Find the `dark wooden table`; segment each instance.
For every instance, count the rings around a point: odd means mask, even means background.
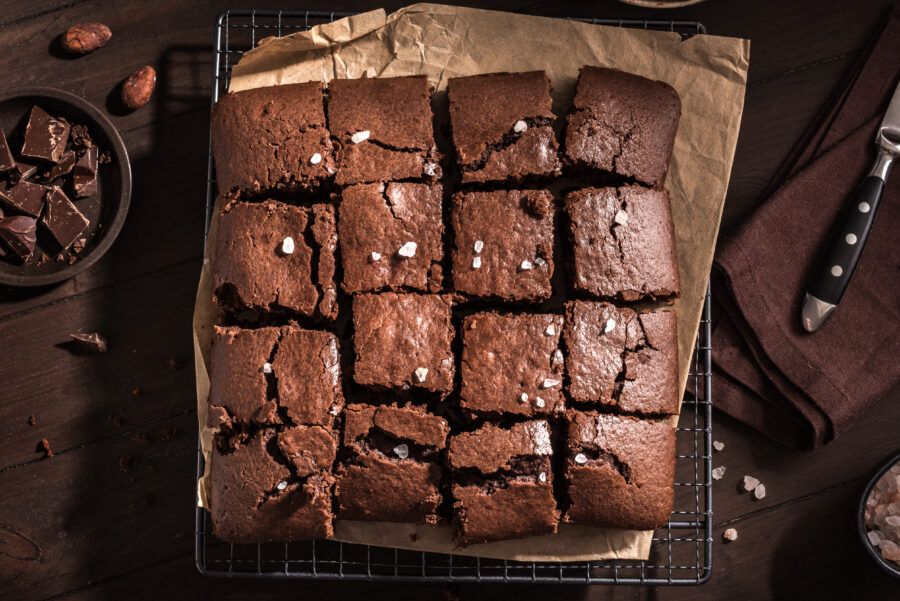
[[[900,395],[896,389],[864,415],[842,439],[810,455],[788,451],[717,412],[714,437],[727,443],[715,462],[727,466],[727,477],[714,486],[714,566],[711,582],[699,588],[463,586],[452,589],[425,585],[268,582],[203,578],[192,563],[196,425],[190,322],[201,258],[213,20],[228,3],[173,0],[127,3],[108,0],[0,1],[0,86],[49,85],[69,90],[110,111],[131,152],[135,184],[131,211],[123,232],[109,254],[84,275],[51,289],[0,291],[0,599],[333,599],[368,596],[387,599],[474,598],[807,599],[900,599],[900,583],[876,569],[856,538],[854,509],[862,485],[875,464],[900,444]],[[845,73],[890,4],[880,0],[716,0],[669,12],[637,9],[613,2],[498,0],[480,5],[544,15],[699,19],[715,34],[752,38],[750,84],[723,227],[727,232],[758,204],[762,190]],[[115,34],[109,47],[76,61],[58,57],[52,41],[69,25],[94,19],[108,24]],[[159,89],[150,105],[132,114],[120,114],[109,96],[126,75],[147,63],[159,69]],[[76,356],[59,346],[74,331],[101,331],[109,337],[111,351],[101,356]],[[400,2],[295,3],[259,0],[256,7],[364,10]],[[748,472],[765,481],[769,495],[757,503],[736,492],[737,480]],[[41,438],[48,438],[56,455],[45,460],[35,446]],[[720,537],[727,526],[739,529],[740,540],[724,546]],[[185,369],[170,368],[172,358],[188,363]]]

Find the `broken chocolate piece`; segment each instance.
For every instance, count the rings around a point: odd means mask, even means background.
[[[79,236],[90,223],[68,198],[59,187],[53,187],[46,197],[46,209],[40,223],[47,228],[63,249],[68,248]]]
[[[0,173],[4,173],[13,169],[16,165],[16,164],[7,142],[4,130],[0,127]]]
[[[42,182],[49,183],[61,176],[67,174],[72,171],[76,163],[76,156],[74,152],[70,150],[65,153],[58,163],[52,163],[47,171],[41,174],[37,179]]]
[[[36,219],[31,217],[23,216],[13,216],[0,219],[0,238],[13,253],[14,253],[23,261],[27,260],[33,252],[36,239]]]
[[[92,147],[85,151],[75,164],[73,174],[73,183],[76,196],[80,198],[90,196],[96,193],[98,188],[97,183],[98,153],[96,147]]]
[[[22,156],[47,161],[58,162],[63,156],[71,128],[67,122],[53,118],[38,106],[33,106],[25,132],[25,140],[22,150]]]
[[[72,146],[77,149],[82,150],[90,149],[95,147],[95,145],[86,126],[79,124],[72,124],[71,129],[70,138]]]
[[[98,333],[75,333],[70,335],[71,338],[78,343],[79,347],[87,351],[105,353],[108,347],[107,339],[102,335]]]
[[[10,173],[10,177],[11,183],[16,184],[33,176],[41,167],[44,163],[43,161],[21,158],[15,162],[15,170]]]
[[[0,203],[4,203],[9,207],[14,210],[35,218],[39,217],[44,204],[44,197],[48,190],[47,187],[36,184],[26,181],[22,181],[12,186],[5,182],[0,182]]]

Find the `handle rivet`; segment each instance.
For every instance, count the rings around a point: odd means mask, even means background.
[[[852,233],[850,233],[846,235],[845,239],[846,243],[850,245],[854,245],[857,241],[858,239],[856,235]]]
[[[861,202],[858,206],[859,211],[862,213],[867,213],[869,212],[871,208],[868,202]]]
[[[838,265],[834,265],[831,269],[831,273],[834,277],[838,277],[842,275],[843,271],[843,269]]]

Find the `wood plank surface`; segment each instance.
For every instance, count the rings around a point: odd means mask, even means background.
[[[365,583],[269,582],[201,577],[193,564],[193,509],[196,445],[190,321],[201,257],[214,17],[228,4],[209,1],[114,2],[110,0],[0,0],[0,67],[4,87],[50,85],[71,91],[106,109],[124,137],[132,159],[135,186],[130,215],[121,236],[108,255],[82,276],[58,286],[29,291],[0,289],[0,599],[155,599],[414,599],[900,599],[900,586],[868,560],[855,532],[855,504],[868,472],[900,443],[900,394],[896,389],[864,415],[844,437],[808,455],[786,450],[725,416],[715,414],[714,437],[727,445],[713,460],[727,468],[725,479],[714,484],[714,568],[710,582],[700,588],[474,585],[452,586]],[[549,16],[700,19],[711,33],[751,38],[750,86],[722,230],[731,230],[758,204],[770,180],[850,68],[887,9],[899,2],[823,0],[716,0],[669,11],[640,9],[609,0],[590,4],[572,1],[493,1],[468,4]],[[69,24],[101,20],[114,30],[113,42],[101,51],[78,59],[63,58],[54,40]],[[150,105],[133,113],[123,113],[115,98],[117,84],[145,63],[159,69],[159,87]],[[103,331],[111,341],[107,355],[79,355],[61,345],[71,331]],[[404,2],[306,2],[302,8],[361,10],[400,7]],[[755,502],[736,488],[744,473],[758,477],[767,485],[767,498]],[[726,526],[739,530],[739,541],[725,545],[720,537]],[[36,446],[45,437],[56,454],[44,459]],[[258,8],[291,8],[283,1],[253,3]],[[171,358],[187,361],[187,368],[171,369]]]

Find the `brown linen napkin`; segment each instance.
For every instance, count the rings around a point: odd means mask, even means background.
[[[713,346],[713,405],[785,445],[808,450],[832,440],[846,430],[861,412],[891,389],[900,378],[900,252],[897,245],[897,231],[900,220],[900,167],[889,177],[881,207],[859,265],[838,309],[818,332],[808,335],[800,325],[800,309],[810,272],[845,203],[874,161],[874,134],[900,77],[900,12],[894,11],[868,57],[855,70],[851,82],[839,95],[786,173],[787,179],[719,249],[715,258]]]

